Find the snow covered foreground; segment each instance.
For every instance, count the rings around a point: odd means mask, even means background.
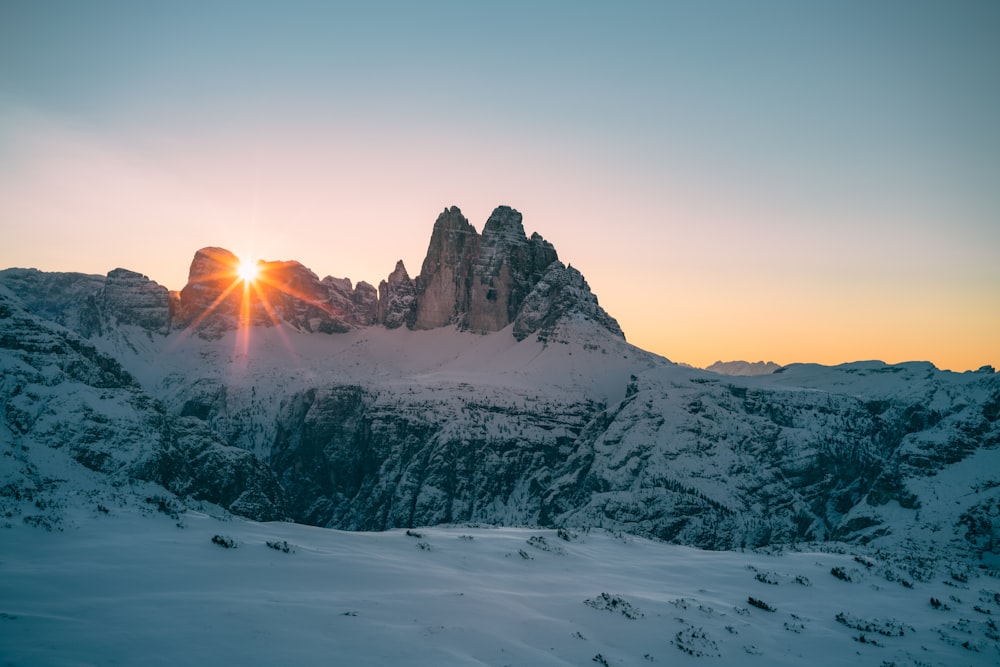
[[[889,565],[850,554],[790,552],[779,554],[709,552],[608,533],[507,528],[442,527],[374,533],[352,533],[285,523],[257,523],[174,509],[168,500],[150,505],[78,510],[62,531],[20,525],[4,529],[0,541],[0,664],[7,665],[598,665],[689,664],[722,665],[996,665],[999,659],[997,623],[1000,612],[1000,580],[974,572],[954,579],[943,573],[926,582],[912,581]]]

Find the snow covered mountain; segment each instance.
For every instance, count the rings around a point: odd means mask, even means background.
[[[173,294],[138,273],[118,268],[105,277],[11,269],[0,272],[0,353],[5,450],[2,500],[9,521],[58,522],[58,508],[38,512],[65,476],[42,468],[78,464],[120,486],[136,480],[158,483],[178,496],[211,501],[241,515],[353,530],[374,530],[453,523],[610,529],[711,549],[832,541],[867,545],[871,552],[906,554],[913,572],[930,556],[995,566],[1000,545],[1000,377],[990,369],[957,375],[920,362],[893,366],[865,361],[836,367],[792,365],[770,375],[731,377],[682,367],[628,344],[614,319],[603,310],[580,273],[559,261],[555,249],[537,234],[526,237],[518,212],[500,206],[479,235],[456,208],[446,209],[436,221],[420,275],[411,280],[401,262],[379,287],[315,274],[296,262],[263,262],[254,285],[237,281],[234,255],[216,247],[197,252],[186,288]],[[56,466],[53,451],[70,457]]]
[[[781,369],[781,366],[771,361],[765,362],[761,361],[755,362],[749,362],[740,360],[724,362],[720,360],[706,367],[705,370],[725,375],[741,376],[770,374]]]
[[[7,269],[0,275],[0,660],[11,665],[228,663],[363,664],[621,665],[708,658],[723,664],[847,664],[990,665],[1000,657],[1000,450],[1000,377],[989,367],[974,373],[943,372],[926,363],[861,362],[834,367],[795,364],[765,375],[735,376],[683,367],[630,345],[579,274],[538,235],[526,236],[518,212],[500,206],[479,235],[455,207],[440,214],[418,277],[399,264],[378,287],[315,274],[297,262],[261,262],[255,283],[239,281],[235,256],[220,247],[197,251],[186,288],[174,294],[136,272],[118,268],[103,276]]]

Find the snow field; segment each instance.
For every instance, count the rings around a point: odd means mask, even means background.
[[[966,583],[942,574],[927,582],[900,582],[892,566],[849,554],[787,552],[783,554],[708,552],[598,531],[563,531],[510,528],[441,527],[379,533],[351,533],[284,523],[256,523],[189,512],[176,518],[128,505],[91,515],[76,509],[63,532],[21,526],[5,529],[0,540],[0,663],[7,665],[217,664],[380,665],[581,665],[701,664],[730,665],[856,664],[995,665],[1000,657],[993,620],[1000,614],[1000,580],[974,574]],[[216,535],[236,543],[233,549],[212,543]],[[749,597],[775,609],[769,612],[750,603]],[[836,567],[852,581],[830,575]]]

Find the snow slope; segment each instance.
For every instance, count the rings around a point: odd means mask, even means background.
[[[723,665],[995,665],[1000,658],[996,617],[1000,614],[1000,581],[976,570],[912,583],[887,563],[848,553],[788,552],[777,554],[704,551],[600,531],[567,531],[452,526],[371,533],[351,533],[286,523],[259,523],[224,518],[206,506],[200,511],[142,508],[123,495],[104,512],[79,504],[68,512],[65,529],[51,532],[22,525],[4,530],[0,546],[0,664],[15,666],[144,664],[343,665],[581,665],[700,664]]]

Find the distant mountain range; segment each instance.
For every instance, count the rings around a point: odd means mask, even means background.
[[[159,502],[209,501],[243,516],[358,530],[454,523],[611,529],[715,550],[837,540],[909,556],[913,565],[932,557],[995,565],[1000,549],[1000,377],[988,367],[974,373],[943,372],[926,363],[861,362],[832,367],[718,361],[706,370],[686,368],[629,344],[579,272],[560,261],[554,248],[537,234],[526,236],[519,212],[497,207],[480,233],[452,206],[435,221],[426,258],[414,279],[400,262],[378,287],[315,274],[297,262],[263,262],[253,284],[238,279],[234,254],[211,247],[196,252],[185,289],[172,293],[133,270],[116,269],[102,276],[11,268],[0,272],[0,402],[2,406],[0,510],[6,521],[58,527],[69,503],[111,498],[130,485],[157,485]]]
[[[732,361],[724,362],[720,360],[706,367],[705,370],[725,375],[738,376],[742,376],[763,375],[773,373],[781,370],[781,366],[771,361],[766,362],[760,361],[756,362],[738,361]]]

